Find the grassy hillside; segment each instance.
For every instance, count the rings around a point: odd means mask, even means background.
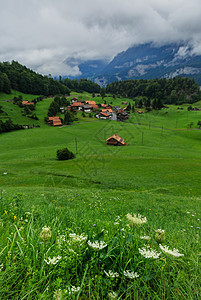
[[[201,146],[201,132],[196,125],[197,120],[201,118],[201,112],[188,112],[186,108],[182,111],[173,106],[168,109],[168,114],[164,114],[165,110],[157,113],[152,112],[138,116],[137,112],[125,123],[84,118],[79,115],[79,121],[72,125],[56,128],[44,124],[43,120],[51,100],[47,99],[37,103],[36,110],[41,128],[4,133],[0,135],[0,241],[1,245],[0,254],[0,299],[61,299],[63,294],[63,299],[197,299],[201,298],[200,273],[200,229],[201,210],[200,206]],[[130,145],[122,147],[107,146],[105,140],[114,133],[124,138]],[[68,161],[57,161],[55,151],[65,147],[77,154],[76,158]],[[138,250],[144,247],[161,254],[158,259],[144,257]],[[140,214],[148,219],[142,226],[135,224],[136,218],[129,221],[127,213]],[[161,250],[161,245],[177,249],[183,256],[177,257]],[[158,242],[155,235],[158,229],[165,230],[165,239]],[[100,245],[106,245],[102,250],[93,248],[89,242],[96,242]],[[49,235],[45,241],[41,235],[44,226],[48,227],[46,231]],[[127,277],[127,271],[137,273],[133,279]],[[8,112],[14,105],[6,102]],[[193,122],[192,129],[186,129],[189,122]],[[90,98],[87,93],[78,96]],[[119,275],[108,276],[110,271]],[[72,234],[77,234],[77,240],[72,238]],[[9,111],[17,116],[17,111]],[[141,239],[148,236],[148,240]]]

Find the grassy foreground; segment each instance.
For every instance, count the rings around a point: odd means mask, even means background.
[[[135,118],[129,123],[121,123],[110,121],[91,121],[55,129],[44,125],[40,128],[1,134],[0,141],[0,299],[201,299],[200,268],[201,245],[200,240],[201,215],[200,196],[201,155],[200,129],[187,130],[185,125],[175,129],[174,111],[169,113],[167,126],[161,127],[167,115],[147,115],[156,124],[142,124],[142,117],[140,122],[136,122]],[[129,145],[124,147],[107,147],[104,140],[114,133],[121,135]],[[56,151],[66,146],[76,154],[76,159],[62,162],[56,160]],[[38,113],[42,117],[46,109],[42,101]],[[185,124],[185,115],[176,124]]]

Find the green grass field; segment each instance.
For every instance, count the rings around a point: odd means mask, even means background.
[[[78,113],[78,120],[75,124],[58,128],[49,127],[43,121],[48,109],[51,99],[46,99],[36,104],[36,114],[39,118],[40,128],[5,133],[0,135],[0,291],[0,299],[201,299],[200,268],[201,242],[200,244],[201,212],[200,180],[201,176],[201,132],[197,126],[197,121],[201,119],[201,112],[188,112],[185,105],[182,111],[172,105],[167,111],[145,113],[139,116],[136,111],[126,123],[111,121],[97,120],[93,118],[83,118]],[[1,95],[0,104],[8,114],[20,122],[23,120],[18,107],[9,102],[5,102],[5,95]],[[130,145],[122,147],[107,146],[105,140],[114,133],[124,138]],[[65,147],[77,154],[76,158],[68,161],[57,161],[56,151]],[[134,218],[129,222],[128,213],[147,217],[147,222],[141,225],[137,224],[142,217]],[[176,250],[168,253],[161,249],[160,243],[172,250],[176,248],[183,256],[175,257]],[[159,228],[165,231],[165,239],[156,240],[156,232]],[[139,253],[145,247],[150,259]],[[92,100],[91,95],[83,94],[78,96]],[[160,254],[159,258],[153,258],[152,253]],[[193,122],[193,127],[187,129],[189,122]],[[144,235],[150,239],[141,239]],[[118,99],[119,104],[124,100]]]

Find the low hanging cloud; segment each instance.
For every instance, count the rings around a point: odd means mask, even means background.
[[[192,53],[201,54],[201,20],[200,16],[201,8],[201,0],[134,0],[83,0],[61,0],[57,1],[53,0],[42,0],[38,1],[34,0],[8,0],[6,1],[0,0],[1,5],[0,18],[0,61],[7,61],[16,60],[25,65],[42,74],[63,75],[76,75],[80,74],[79,68],[75,65],[66,64],[66,60],[71,57],[79,60],[102,59],[110,59],[115,56],[118,52],[125,50],[130,46],[149,42],[160,44],[175,42],[188,41],[193,47]]]

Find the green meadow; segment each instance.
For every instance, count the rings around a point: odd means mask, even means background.
[[[0,134],[0,299],[201,299],[200,269],[201,241],[201,200],[200,189],[201,167],[201,132],[196,123],[201,119],[201,111],[188,111],[184,104],[182,110],[174,106],[155,112],[144,113],[140,115],[136,111],[125,123],[85,117],[78,113],[78,121],[70,125],[59,128],[46,125],[44,119],[52,99],[46,99],[36,104],[36,114],[40,120],[31,120],[21,115],[21,109],[17,106],[5,101],[10,96],[1,94],[0,103],[7,115],[20,124],[39,124],[41,127]],[[129,145],[122,147],[106,146],[106,139],[115,133],[124,138]],[[57,161],[56,151],[66,147],[75,154],[77,158],[67,161]],[[105,101],[118,105],[132,100],[114,99],[106,96]],[[90,94],[78,94],[79,99],[93,99]],[[23,95],[23,100],[33,100],[35,96]],[[94,97],[97,103],[105,102],[99,97]],[[201,107],[200,102],[192,106]]]

